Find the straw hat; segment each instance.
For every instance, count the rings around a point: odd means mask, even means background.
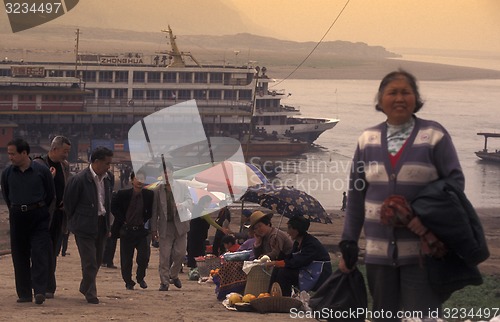
[[[256,211],[252,213],[250,217],[250,227],[252,227],[263,218],[267,216],[266,214],[261,211]]]

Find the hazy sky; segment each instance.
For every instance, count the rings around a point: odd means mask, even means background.
[[[64,16],[52,22],[74,25],[84,28],[90,26],[156,32],[170,24],[178,35],[189,34],[231,34],[246,32],[258,35],[298,41],[319,41],[328,29],[348,0],[148,0],[81,0],[78,5]],[[500,54],[500,0],[350,0],[345,10],[324,40],[342,40],[382,46],[390,50],[405,48],[418,48],[487,51]],[[0,31],[9,30],[6,13],[0,13]],[[29,30],[19,33],[20,37]]]
[[[351,0],[342,14],[329,33],[326,40],[344,40],[365,42],[371,45],[381,45],[387,48],[415,47],[425,48],[479,50],[500,52],[500,1],[496,0]],[[238,8],[247,18],[260,25],[265,25],[276,33],[294,40],[320,40],[348,0],[314,0],[310,1],[298,0],[225,0]]]

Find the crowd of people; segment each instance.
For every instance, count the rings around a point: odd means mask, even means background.
[[[29,144],[23,139],[14,139],[6,145],[11,165],[4,170],[1,177],[2,192],[10,212],[11,246],[18,302],[35,302],[40,305],[48,298],[53,298],[56,291],[56,273],[57,254],[69,231],[74,234],[82,266],[82,277],[79,290],[89,304],[99,304],[96,277],[101,266],[116,267],[106,258],[105,245],[113,255],[116,241],[120,237],[120,269],[126,289],[133,290],[137,283],[142,288],[148,288],[145,278],[150,256],[150,244],[159,246],[159,291],[167,291],[172,283],[177,288],[183,287],[179,276],[186,256],[189,270],[196,269],[196,257],[206,255],[206,242],[210,225],[216,228],[212,251],[215,255],[252,249],[251,258],[269,257],[266,266],[273,267],[271,282],[279,282],[284,295],[290,295],[294,286],[301,288],[300,271],[319,261],[322,268],[315,284],[307,289],[315,291],[333,273],[328,252],[317,238],[308,233],[310,222],[302,217],[289,218],[286,232],[272,226],[271,216],[261,211],[244,211],[245,222],[240,233],[235,236],[229,229],[231,214],[227,206],[223,204],[215,222],[205,212],[212,200],[204,197],[195,205],[186,184],[173,179],[173,165],[165,160],[163,164],[163,180],[153,191],[144,188],[146,173],[139,171],[130,173],[131,188],[125,188],[125,169],[120,176],[121,190],[114,192],[114,175],[109,171],[114,152],[100,146],[90,153],[89,166],[70,178],[67,159],[72,143],[64,136],[55,136],[47,155],[31,160]],[[423,105],[415,77],[406,71],[398,70],[385,76],[379,85],[375,109],[385,114],[387,120],[361,133],[355,152],[348,193],[344,192],[341,211],[345,211],[345,223],[340,245],[342,253],[338,268],[346,274],[351,273],[358,258],[357,244],[363,229],[366,241],[365,261],[369,290],[373,298],[373,310],[393,312],[404,310],[431,312],[441,309],[443,301],[429,283],[426,270],[421,262],[422,238],[428,230],[416,215],[405,225],[388,224],[380,218],[387,198],[397,194],[410,202],[423,187],[438,179],[449,178],[457,182],[463,191],[464,176],[449,133],[437,122],[422,119],[415,116]],[[134,251],[137,265],[134,282],[132,274]]]

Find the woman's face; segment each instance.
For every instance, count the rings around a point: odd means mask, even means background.
[[[416,107],[416,97],[414,92],[410,85],[405,78],[398,78],[388,84],[383,91],[379,104],[384,114],[386,114],[388,123],[392,125],[399,125],[408,122],[412,116]]]
[[[287,227],[287,232],[289,236],[290,236],[292,240],[296,240],[296,239],[299,235],[298,231],[290,226],[289,224]]]
[[[269,226],[261,222],[257,222],[253,227],[254,232],[256,236],[263,237],[268,234],[271,230],[272,228]]]

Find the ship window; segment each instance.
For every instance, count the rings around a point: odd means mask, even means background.
[[[66,70],[65,73],[66,77],[75,77],[75,71],[73,70]]]
[[[179,75],[179,83],[192,83],[192,73],[190,72],[180,72]]]
[[[232,100],[236,99],[236,91],[230,90],[225,90],[224,93],[224,99],[227,100]]]
[[[149,100],[158,100],[160,97],[160,91],[158,90],[147,90],[146,93],[146,99]]]
[[[252,91],[250,90],[240,90],[239,93],[239,99],[242,100],[251,100],[252,98]]]
[[[209,93],[209,99],[221,99],[221,92],[223,91],[219,90],[210,90]]]
[[[111,71],[100,71],[99,74],[99,81],[102,82],[112,82],[113,80],[113,72]]]
[[[206,90],[194,90],[193,95],[194,93],[194,99],[206,99]]]
[[[176,73],[174,72],[164,72],[163,75],[163,79],[164,83],[176,83]]]
[[[133,74],[133,82],[136,83],[144,83],[145,81],[145,72],[138,71],[134,71]]]
[[[0,76],[11,76],[11,70],[9,69],[0,69]]]
[[[143,90],[140,90],[136,89],[134,90],[133,91],[133,99],[138,100],[142,100],[144,99],[144,95]]]
[[[129,73],[128,71],[116,71],[115,74],[115,83],[128,83],[128,79]]]
[[[115,89],[114,92],[115,98],[127,98],[127,89]]]
[[[83,81],[88,82],[96,82],[96,72],[94,71],[83,71],[82,74]]]
[[[148,72],[148,82],[153,83],[160,83],[161,72]]]
[[[98,92],[98,98],[101,99],[107,99],[111,98],[111,89],[99,89]]]
[[[191,91],[189,90],[179,90],[178,93],[178,97],[179,99],[183,99],[186,100],[191,99]]]
[[[176,98],[175,91],[173,90],[163,90],[162,93],[162,98],[165,99],[174,99]]]
[[[211,73],[210,76],[210,83],[222,83],[223,78],[223,74],[221,73]]]
[[[50,70],[49,72],[48,70],[48,75],[51,77],[63,77],[63,71],[61,70]]]
[[[207,83],[207,73],[196,72],[195,74],[194,72],[194,79],[195,83]]]

